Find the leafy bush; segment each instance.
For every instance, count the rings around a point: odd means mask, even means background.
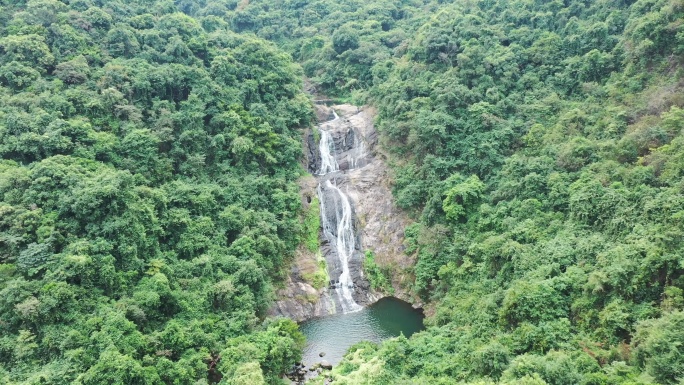
[[[363,270],[373,290],[379,290],[391,295],[394,293],[394,289],[391,284],[391,278],[390,280],[388,269],[383,269],[375,263],[375,254],[370,250],[365,251],[365,258],[363,262]]]

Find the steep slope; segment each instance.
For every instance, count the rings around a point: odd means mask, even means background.
[[[250,0],[153,2],[32,0],[3,2],[0,17],[0,383],[272,383],[297,360],[301,337],[292,321],[261,322],[275,283],[281,281],[293,254],[319,242],[315,192],[304,192],[306,212],[300,212],[299,126],[308,125],[312,107],[301,89],[301,73],[285,53],[248,33],[272,40],[299,61],[316,88],[330,95],[377,108],[378,147],[390,169],[376,169],[377,180],[347,172],[348,197],[368,195],[374,203],[355,212],[376,250],[365,258],[381,286],[385,255],[413,265],[404,270],[413,292],[436,309],[425,332],[379,345],[360,343],[332,373],[335,384],[679,384],[684,370],[684,133],[684,81],[684,5],[680,0],[566,1],[481,0],[477,1]],[[328,285],[315,255],[292,281]],[[385,204],[390,182],[396,203],[417,222],[400,231],[406,220]],[[388,210],[397,223],[389,226],[379,210]]]
[[[406,252],[417,256],[415,290],[437,307],[428,330],[411,339],[391,341],[379,347],[361,344],[336,371],[335,383],[486,383],[585,384],[650,383],[675,384],[681,381],[684,334],[680,328],[684,303],[682,159],[682,46],[684,5],[676,0],[528,2],[530,1],[488,1],[402,2],[391,5],[350,2],[285,3],[269,12],[259,0],[236,12],[239,17],[253,11],[261,17],[240,25],[280,41],[304,64],[306,71],[330,93],[377,105],[381,148],[387,149],[396,174],[394,192],[399,206],[412,212],[419,223],[406,229]],[[275,9],[287,15],[291,33],[275,33],[263,23]],[[431,10],[419,17],[409,9]]]
[[[349,284],[352,289],[350,293],[356,304],[367,305],[389,293],[412,301],[407,289],[412,276],[406,270],[414,264],[411,258],[403,253],[403,231],[409,219],[395,205],[388,184],[388,170],[380,155],[376,152],[377,136],[372,121],[374,111],[349,105],[336,105],[329,108],[318,105],[319,113],[323,120],[314,131],[307,134],[306,138],[309,170],[318,179],[304,178],[301,184],[305,205],[315,199],[315,210],[322,209],[323,223],[319,237],[321,251],[300,249],[300,253],[293,266],[286,287],[278,292],[278,298],[270,313],[274,315],[283,315],[299,321],[314,317],[345,311],[345,306],[336,293],[345,285],[340,279],[343,269],[340,263],[335,236],[324,232],[338,233],[336,229],[325,230],[327,226],[335,225],[338,219],[333,207],[339,199],[340,192],[349,201],[352,218],[349,229],[354,235],[356,244],[349,256]],[[386,287],[372,287],[374,277],[368,277],[363,267],[367,252],[373,255],[377,264],[391,270],[392,281],[387,281]]]
[[[312,120],[311,101],[301,90],[302,74],[290,57],[265,40],[238,35],[218,25],[182,13],[183,5],[171,2],[34,0],[1,2],[0,13],[0,384],[133,384],[280,383],[279,376],[301,357],[303,338],[292,321],[263,319],[272,297],[273,283],[284,279],[281,273],[300,241],[299,202],[296,181],[300,174],[300,129]]]

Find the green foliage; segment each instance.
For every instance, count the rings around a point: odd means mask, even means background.
[[[266,384],[260,367],[258,362],[252,361],[239,366],[236,370],[230,383],[237,385],[262,385]]]
[[[319,290],[326,286],[330,281],[329,275],[327,269],[327,264],[325,259],[321,254],[320,250],[316,250],[316,270],[312,273],[303,273],[303,278],[316,289]],[[315,298],[310,302],[315,302],[319,299]]]
[[[485,186],[476,175],[472,175],[472,176],[451,188],[445,193],[446,197],[444,198],[442,207],[447,219],[454,220],[458,220],[465,217],[472,209],[479,200],[484,190]]]
[[[315,252],[319,250],[319,233],[321,224],[320,213],[320,203],[318,198],[314,197],[304,215],[303,226],[303,243],[310,252]]]
[[[115,385],[134,384],[138,385],[157,384],[162,383],[154,368],[143,368],[140,363],[128,356],[120,354],[115,348],[110,350],[105,350],[100,356],[98,362],[85,373],[76,379],[76,383],[85,385],[110,383]]]
[[[363,262],[363,270],[367,279],[370,282],[372,289],[384,292],[390,295],[394,294],[394,289],[391,284],[391,278],[389,275],[389,269],[384,269],[377,265],[375,261],[375,254],[370,250],[366,250],[365,254],[365,258]]]
[[[359,37],[357,32],[350,25],[346,25],[341,28],[335,31],[332,36],[332,42],[333,48],[339,55],[349,50],[356,50],[359,46]]]
[[[287,371],[297,362],[301,360],[301,350],[304,346],[304,336],[299,332],[297,324],[288,319],[277,319],[270,323],[265,324],[260,331],[228,340],[226,344],[228,346],[220,353],[221,361],[218,366],[221,373],[225,376],[221,382],[227,384],[242,383],[250,378],[257,381],[265,379],[269,383],[279,383],[281,374]],[[255,373],[249,370],[261,369]]]
[[[434,3],[430,1],[406,2],[395,2],[386,0],[370,2],[351,0],[340,2],[326,0],[303,3],[285,1],[276,3],[259,0],[253,0],[230,7],[231,27],[238,32],[253,32],[260,36],[276,42],[292,54],[295,59],[301,62],[306,75],[324,88],[327,94],[344,98],[367,89],[378,78],[385,77],[387,68],[382,68],[397,50],[405,49],[401,45],[410,34],[418,28],[425,14],[432,10],[429,6],[421,10],[422,3]]]
[[[677,333],[684,286],[682,231],[684,161],[682,67],[683,6],[679,1],[641,0],[626,2],[423,1],[413,2],[341,2],[278,3],[253,0],[234,9],[233,28],[253,32],[278,42],[298,59],[312,82],[330,96],[354,96],[376,105],[380,140],[394,168],[396,204],[410,212],[417,221],[405,229],[406,253],[416,258],[414,291],[435,308],[428,330],[405,341],[355,347],[333,372],[336,382],[360,384],[408,383],[549,384],[624,384],[677,383],[681,350]]]
[[[313,115],[309,98],[301,92],[301,71],[288,55],[259,37],[239,35],[220,26],[204,29],[204,16],[185,14],[182,4],[165,2],[75,1],[34,0],[4,3],[0,9],[0,276],[0,383],[92,384],[189,384],[236,380],[230,383],[280,383],[279,375],[299,358],[303,338],[294,323],[286,321],[262,322],[272,297],[273,282],[280,280],[301,239],[301,208],[296,179],[300,173],[300,128],[308,126]],[[256,347],[249,359],[222,357],[220,353],[242,338]]]
[[[637,325],[637,330],[632,345],[634,349],[634,359],[640,367],[644,368],[658,383],[669,384],[677,384],[681,381],[684,370],[684,311],[675,311],[664,315],[663,317],[644,321]]]
[[[505,293],[499,315],[502,324],[515,326],[522,322],[528,322],[536,324],[542,321],[550,321],[568,315],[568,305],[564,299],[555,289],[552,285],[546,282],[532,282],[525,280],[512,283],[509,289]]]

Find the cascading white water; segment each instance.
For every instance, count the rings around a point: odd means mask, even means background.
[[[349,167],[350,170],[359,167],[359,159],[363,159],[366,155],[366,151],[365,146],[363,141],[357,139],[355,142],[355,145],[352,150],[350,150],[347,156]]]
[[[336,290],[343,312],[347,313],[360,310],[361,308],[355,301],[352,296],[354,288],[354,284],[349,269],[349,261],[352,257],[356,247],[356,236],[354,232],[353,223],[352,211],[348,196],[342,192],[339,188],[331,183],[329,179],[324,182],[326,190],[333,192],[333,204],[331,208],[326,202],[324,191],[320,183],[317,189],[320,202],[323,232],[325,237],[334,248],[337,256],[339,260],[342,271],[339,277],[339,284],[336,285]],[[329,218],[335,218],[336,223],[331,223]]]
[[[317,190],[320,203],[321,221],[324,236],[333,248],[338,259],[342,271],[339,277],[339,281],[335,285],[335,289],[343,314],[363,309],[353,299],[354,284],[349,269],[349,261],[353,256],[356,246],[356,234],[354,233],[352,209],[348,196],[342,192],[339,188],[331,183],[329,178],[323,182],[325,188],[319,183]],[[337,113],[333,110],[334,119],[320,126],[320,132],[321,136],[319,146],[321,165],[317,173],[320,176],[339,171],[339,165],[335,157],[336,151],[332,134],[326,129],[328,125],[340,119]],[[325,191],[330,191],[332,206],[327,203]],[[334,217],[335,223],[331,223],[330,219]]]
[[[321,159],[321,165],[318,174],[322,175],[339,170],[339,165],[334,156],[335,149],[334,148],[334,142],[331,134],[327,131],[321,130],[320,132],[321,136],[319,146],[320,155]]]
[[[320,132],[321,136],[319,144],[319,151],[321,159],[321,166],[317,173],[318,175],[322,175],[339,170],[339,165],[334,156],[335,152],[334,140],[329,131],[321,129]],[[329,123],[337,121],[339,117],[333,109],[333,114],[334,118]]]

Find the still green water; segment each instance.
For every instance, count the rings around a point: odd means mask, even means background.
[[[307,338],[307,344],[303,354],[303,362],[307,365],[311,365],[324,359],[334,365],[338,364],[349,347],[361,341],[381,342],[386,339],[399,336],[402,332],[407,338],[414,333],[424,329],[422,313],[412,308],[410,304],[395,298],[383,298],[376,303],[357,312],[346,314],[333,315],[328,317],[309,320],[299,325],[300,329]],[[327,354],[322,358],[318,355],[322,352]]]

